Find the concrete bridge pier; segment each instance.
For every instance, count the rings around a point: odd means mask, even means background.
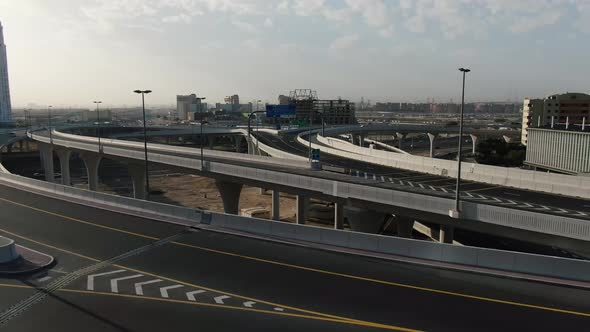
[[[430,144],[430,158],[434,158],[434,143],[437,136],[437,134],[427,133],[427,134],[429,138]]]
[[[272,198],[271,219],[273,220],[280,220],[280,192],[277,190],[272,190]]]
[[[59,158],[61,174],[61,183],[68,186],[71,185],[70,166],[71,150],[67,149],[61,149],[61,148],[55,150],[58,157]]]
[[[439,241],[442,243],[452,244],[454,240],[454,227],[449,225],[441,225],[440,228],[440,234]]]
[[[309,206],[309,197],[302,195],[297,195],[296,198],[296,223],[299,224],[305,224],[307,219]]]
[[[234,137],[235,148],[235,152],[240,153],[241,151],[242,139],[244,138],[241,136],[237,135],[232,137]]]
[[[404,133],[396,132],[396,137],[398,138],[399,142],[399,149],[402,150],[403,150],[403,141],[407,135],[408,134]]]
[[[23,141],[25,140],[20,140],[19,142],[18,140],[19,146],[19,150],[20,152],[24,152],[23,147]]]
[[[396,225],[397,236],[399,237],[406,238],[412,238],[412,233],[414,225],[414,219],[412,218],[399,215],[396,215],[395,219]]]
[[[80,156],[86,166],[88,179],[88,189],[91,190],[96,191],[98,187],[99,179],[98,171],[100,163],[102,156],[98,154],[94,153],[81,153]]]
[[[146,199],[147,193],[146,186],[145,164],[139,163],[128,163],[128,173],[132,180],[133,188],[133,197],[136,199]]]
[[[237,183],[221,180],[216,180],[215,183],[218,189],[222,199],[224,208],[224,212],[230,214],[239,214],[239,203],[241,191],[243,187],[243,184]]]
[[[55,182],[54,172],[53,153],[53,148],[50,144],[38,143],[41,161],[45,176],[45,180],[48,182]]]
[[[347,219],[352,231],[370,233],[378,233],[381,229],[384,223],[384,213],[365,209],[352,206],[347,206],[344,208]]]
[[[335,202],[334,205],[334,229],[337,229],[342,230],[344,227],[344,204],[339,202]]]
[[[470,135],[472,142],[472,154],[475,155],[476,151],[477,142],[478,138],[479,137],[473,134],[470,134]]]

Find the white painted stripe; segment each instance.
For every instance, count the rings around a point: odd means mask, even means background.
[[[425,189],[424,185],[420,183],[419,186],[420,188]]]
[[[441,187],[440,188],[443,192],[448,193],[448,192],[445,188]]]
[[[121,281],[131,279],[138,278],[143,276],[143,274],[135,274],[137,275],[133,275],[119,278],[113,279],[111,281],[111,291],[114,293],[118,293],[118,282]]]
[[[389,180],[392,184],[394,182],[393,178],[389,177]]]
[[[408,181],[407,182],[411,187],[415,187],[413,183]]]
[[[186,295],[188,300],[191,301],[196,301],[195,296],[196,294],[200,294],[206,292],[205,290],[197,290],[195,291],[187,292]]]
[[[385,180],[384,176],[381,176],[381,181],[384,182],[385,182]]]
[[[375,174],[373,174],[373,180],[377,180],[377,178]]]
[[[277,311],[283,312],[285,310],[283,308],[275,307],[274,310]]]
[[[432,190],[436,190],[436,188],[434,186],[430,185],[429,184],[429,188]]]
[[[160,279],[156,279],[152,280],[138,283],[135,284],[135,291],[137,295],[144,295],[143,292],[143,285],[145,285],[159,282],[163,281]]]
[[[219,304],[224,304],[223,300],[228,299],[231,297],[226,295],[222,295],[220,296],[214,297],[214,301]]]
[[[119,273],[127,271],[125,270],[116,270],[114,271],[106,272],[97,274],[89,275],[88,274],[87,281],[87,290],[94,290],[94,278],[97,277],[102,276]]]
[[[169,298],[168,290],[184,287],[184,285],[176,284],[177,285],[173,285],[160,288],[161,297],[165,298]]]
[[[49,276],[47,276],[37,279],[38,282],[43,282],[51,279],[53,277]]]
[[[363,178],[368,179],[368,175],[365,171],[364,176],[365,177]]]

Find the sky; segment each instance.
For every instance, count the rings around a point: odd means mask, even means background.
[[[131,92],[136,89],[152,89],[146,103],[173,105],[177,94],[195,93],[211,102],[222,101],[225,95],[239,94],[243,103],[257,99],[274,103],[278,95],[297,88],[315,89],[322,99],[342,97],[353,100],[425,102],[428,97],[438,102],[461,101],[461,73],[456,69],[466,66],[473,71],[467,75],[466,101],[505,101],[569,91],[589,92],[590,59],[590,0],[207,0],[0,0],[0,16],[7,46],[11,92],[13,106],[43,105],[91,107],[94,100],[101,100],[107,106],[134,106],[140,98]]]

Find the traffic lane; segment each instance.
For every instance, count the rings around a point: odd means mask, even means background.
[[[33,331],[37,330],[50,331],[164,331],[168,330],[181,331],[227,331],[236,330],[257,331],[261,330],[284,331],[375,331],[376,329],[352,324],[323,320],[228,309],[190,304],[158,301],[140,298],[87,293],[74,293],[66,290],[53,293],[41,303],[32,307],[19,316],[11,320],[4,326],[7,331]]]
[[[120,265],[143,271],[162,272],[168,277],[215,289],[307,310],[378,323],[419,329],[434,330],[479,329],[487,327],[497,330],[531,327],[535,329],[573,327],[588,321],[588,317],[579,316],[440,293],[413,288],[416,285],[460,292],[464,294],[522,301],[527,300],[536,305],[555,306],[564,302],[564,294],[568,294],[568,304],[572,309],[587,310],[588,292],[543,285],[513,282],[508,280],[454,272],[431,270],[406,265],[274,244],[262,246],[257,242],[246,246],[235,238],[228,238],[226,242],[231,243],[231,250],[244,254],[249,250],[255,251],[262,257],[271,252],[276,258],[295,254],[292,263],[315,267],[324,271],[332,272],[335,264],[341,271],[331,273],[324,273],[199,250],[171,244],[156,249],[145,254],[127,259]],[[337,273],[356,275],[388,282],[411,282],[412,287],[407,287],[341,276]],[[197,245],[204,245],[203,233],[189,235],[178,241],[184,243],[191,242]],[[458,312],[462,312],[461,321],[448,320]],[[225,241],[214,237],[208,245]],[[279,262],[289,262],[283,258]]]
[[[166,232],[160,231],[163,223],[146,219],[142,219],[99,209],[87,207],[82,207],[85,213],[77,213],[82,217],[96,221],[91,223],[85,219],[74,219],[68,214],[54,214],[53,208],[63,213],[67,213],[71,209],[75,213],[81,207],[64,201],[56,201],[59,205],[55,204],[51,205],[49,201],[55,201],[38,195],[35,201],[35,206],[15,204],[0,199],[0,208],[3,212],[0,216],[0,231],[18,242],[24,238],[57,245],[64,249],[101,260],[113,257],[150,243],[157,239],[179,232],[183,227],[176,225],[170,225]],[[154,234],[156,229],[163,233],[157,238],[146,234]],[[36,206],[43,206],[52,205],[46,210],[41,210]]]
[[[8,206],[12,206],[16,209],[16,203],[25,205],[28,208],[34,208],[54,213],[53,217],[64,219],[63,216],[101,225],[107,227],[115,227],[122,230],[131,231],[141,229],[143,234],[149,237],[164,237],[178,232],[183,226],[162,222],[157,222],[153,221],[147,224],[144,218],[132,216],[106,210],[69,202],[65,200],[53,198],[29,192],[0,184],[0,204]],[[8,213],[3,213],[2,217],[13,216]],[[44,214],[48,217],[52,215]]]
[[[10,308],[17,303],[24,300],[35,293],[36,291],[30,287],[24,286],[16,280],[12,279],[0,279],[0,313]]]

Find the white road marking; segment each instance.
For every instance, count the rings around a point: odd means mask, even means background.
[[[385,182],[385,180],[384,176],[381,176],[381,181],[384,182]]]
[[[511,200],[507,200],[506,202],[502,202],[501,204],[516,205],[517,203]]]
[[[429,188],[432,190],[436,190],[436,188],[434,186],[430,185],[429,184]]]
[[[537,207],[533,207],[536,209],[549,210],[552,210],[548,207],[543,205],[541,205]]]
[[[448,193],[448,192],[445,188],[441,187],[440,188],[443,192]]]
[[[413,183],[408,181],[407,183],[412,187],[415,187]]]
[[[252,308],[255,303],[256,305],[256,302],[250,301],[246,301],[248,302],[244,302],[243,304],[245,307]]]
[[[197,290],[195,291],[187,292],[186,295],[188,299],[188,300],[192,301],[196,301],[195,296],[197,294],[203,293],[207,291],[204,290]]]
[[[564,209],[560,208],[558,209],[554,212],[563,213],[568,213],[568,211]]]
[[[277,311],[283,312],[285,310],[283,308],[275,307],[274,310]]]
[[[137,275],[133,275],[119,278],[113,279],[111,281],[111,291],[114,293],[118,293],[118,282],[121,281],[131,279],[138,278],[143,276],[143,274],[135,274]]]
[[[503,202],[499,199],[495,197],[492,199],[497,202],[501,202],[499,203]]]
[[[425,189],[424,185],[420,183],[419,186],[420,188]]]
[[[177,285],[173,285],[160,288],[161,297],[165,298],[169,298],[168,290],[173,289],[184,287],[184,285],[176,284]]]
[[[579,212],[574,215],[584,216],[588,216],[588,214],[580,211],[577,211]]]
[[[473,197],[473,195],[471,193],[467,192],[464,193],[469,197]]]
[[[135,283],[135,291],[137,295],[144,295],[143,292],[142,286],[145,285],[159,282],[163,281],[160,279],[156,279],[152,280],[138,283]]]
[[[230,296],[224,295],[220,295],[222,296],[215,297],[214,300],[216,303],[220,304],[224,304],[223,300],[230,298]]]
[[[365,171],[364,176],[365,177],[363,178],[368,179],[368,175]]]
[[[375,174],[373,174],[373,180],[377,180],[377,178]]]
[[[523,203],[525,204],[518,206],[521,207],[526,207],[530,208],[534,206],[528,203]]]
[[[393,178],[389,177],[389,180],[392,184],[394,182]]]
[[[94,290],[94,278],[97,277],[102,276],[119,273],[127,271],[125,270],[116,270],[114,271],[106,272],[97,274],[89,275],[88,274],[87,281],[87,290]]]
[[[37,279],[38,282],[43,282],[51,279],[53,277],[49,276],[47,276]]]

